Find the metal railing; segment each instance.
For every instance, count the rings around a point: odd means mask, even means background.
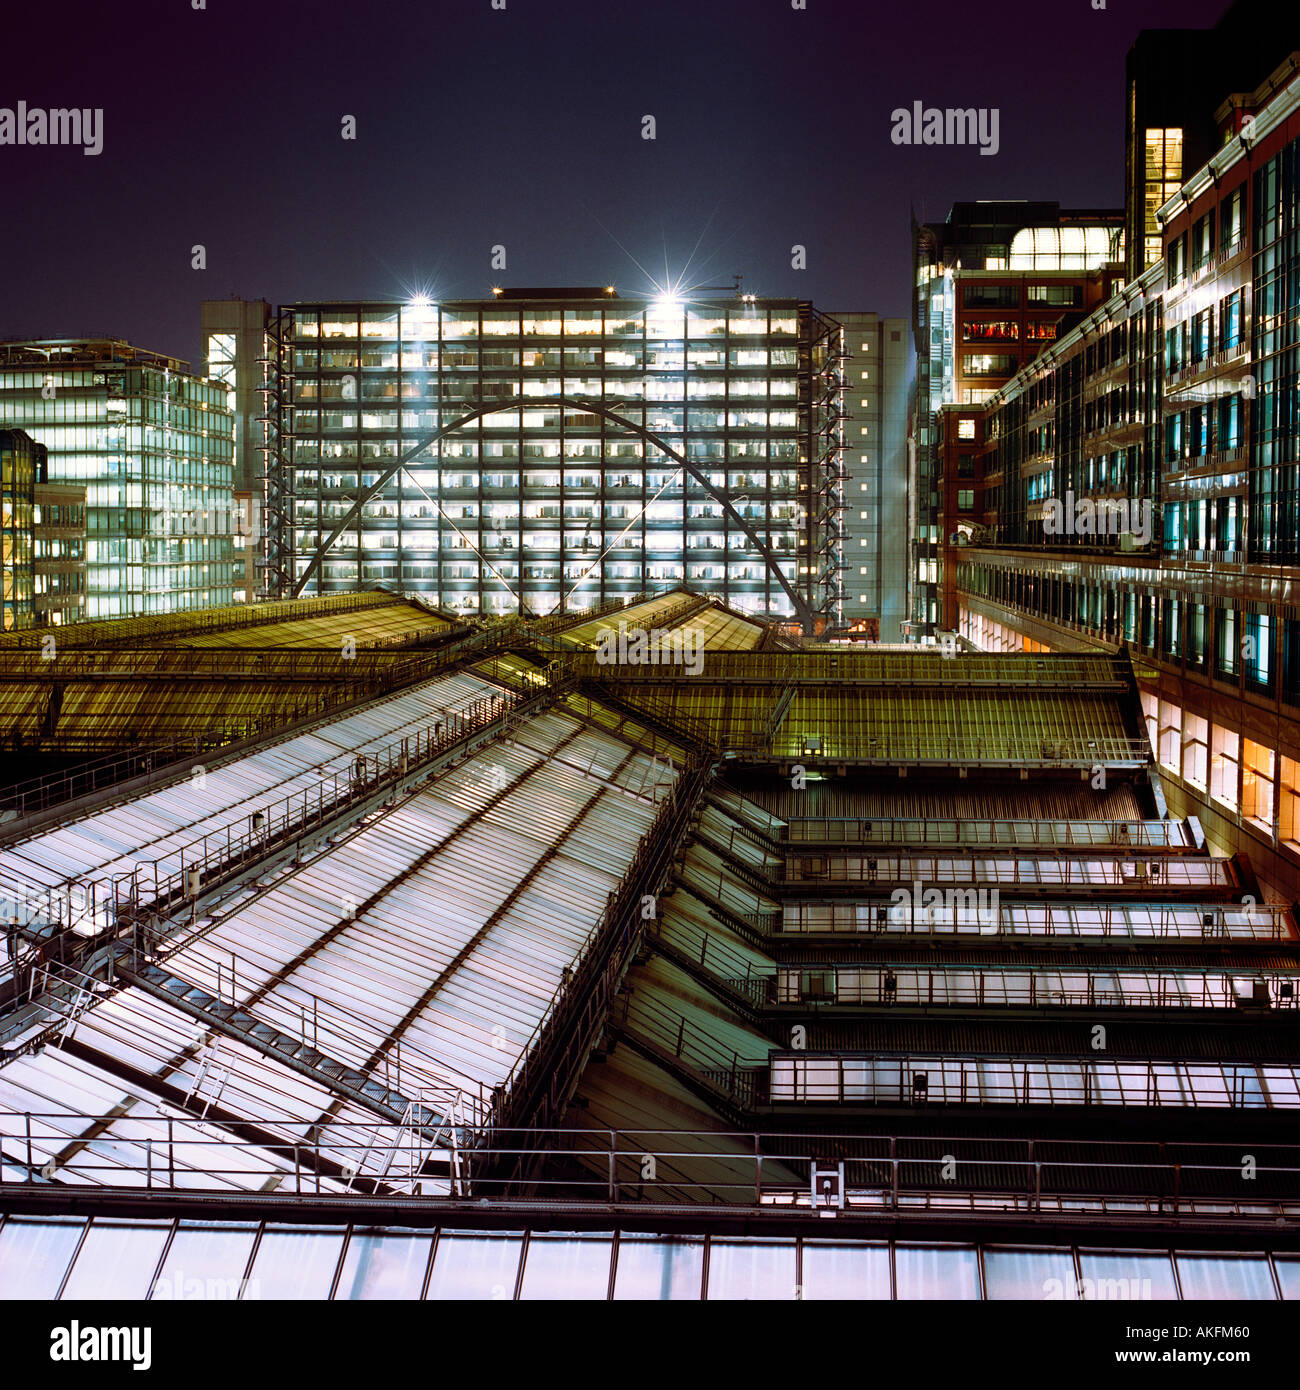
[[[653,823],[640,840],[618,886],[610,893],[604,914],[580,960],[565,975],[499,1090],[493,1123],[502,1130],[521,1123],[544,1124],[561,1113],[581,1065],[608,1016],[624,974],[643,937],[647,922],[640,909],[647,894],[654,896],[668,876],[676,849],[713,773],[712,763],[698,762],[687,766],[661,801]]]
[[[745,922],[759,936],[838,935],[842,934],[1003,937],[1160,939],[1203,942],[1234,940],[1295,941],[1290,909],[1272,905],[1175,905],[1132,907],[1121,904],[1031,906],[1000,903],[982,910],[957,905],[910,910],[883,903],[793,904],[782,913],[750,911]]]
[[[26,1004],[0,1020],[0,1051],[29,1052],[51,1043],[61,1047],[90,1010],[114,994],[120,985],[151,986],[178,1008],[196,995],[205,1002],[191,1005],[210,1030],[315,1079],[324,1088],[365,1092],[354,1098],[381,1111],[432,1094],[453,1097],[458,1114],[472,1127],[487,1124],[492,1098],[490,1086],[461,1073],[410,1040],[391,1040],[386,1028],[347,1007],[288,983],[273,992],[254,990],[241,994],[240,985],[265,975],[229,949],[213,949],[188,941],[183,964],[166,963],[165,970],[132,939],[107,952],[99,974],[51,961],[32,970],[26,992]],[[131,1001],[96,1023],[97,1029],[136,1051],[157,1029],[152,1009]],[[254,1069],[240,1079],[265,1089],[270,1083]],[[392,1123],[379,1113],[374,1124]]]
[[[328,797],[324,778],[315,789],[292,793],[156,859],[123,872],[93,876],[27,892],[19,914],[27,919],[16,932],[30,966],[57,953],[56,942],[77,932],[81,949],[127,930],[152,954],[160,953],[175,927],[165,918],[231,876],[312,835],[354,807],[376,799],[468,741],[507,729],[556,697],[563,685],[552,680],[531,696],[504,693],[485,698],[388,743],[373,755],[357,755],[347,771],[331,775]],[[9,963],[0,965],[0,978],[18,968],[18,950],[11,944]],[[170,950],[185,943],[172,940]]]
[[[1056,967],[943,965],[916,967],[901,963],[802,962],[789,966],[757,965],[748,957],[719,941],[712,933],[675,920],[670,930],[658,929],[652,934],[657,946],[687,966],[704,972],[756,1010],[778,1005],[874,1007],[1106,1007],[1295,1009],[1300,1006],[1300,970],[1199,970],[1188,967],[1134,969],[1110,966],[1099,970],[1083,965],[1070,969]]]
[[[445,1149],[420,1150],[396,1172],[372,1163],[362,1189],[395,1201],[464,1201],[499,1195],[499,1185],[485,1177],[507,1165],[552,1163],[531,1179],[530,1203],[567,1209],[625,1203],[683,1210],[720,1203],[750,1207],[756,1219],[812,1205],[812,1171],[843,1161],[845,1210],[905,1214],[960,1211],[1101,1213],[1122,1221],[1149,1216],[1222,1218],[1227,1225],[1248,1214],[1268,1221],[1300,1213],[1300,1151],[1294,1145],[1250,1143],[1256,1174],[1243,1191],[1241,1144],[1131,1142],[1122,1152],[1114,1141],[1058,1141],[1028,1138],[980,1139],[974,1155],[969,1137],[870,1133],[825,1135],[783,1131],[556,1129],[538,1131],[517,1142],[491,1142],[490,1132],[465,1129],[456,1172]],[[135,1118],[129,1146],[112,1132],[119,1116],[0,1110],[0,1146],[6,1170],[0,1197],[70,1189],[87,1201],[96,1188],[156,1199],[205,1191],[228,1203],[242,1196],[262,1206],[316,1197],[345,1209],[355,1199],[357,1174],[374,1150],[372,1126],[355,1123],[324,1152],[308,1138],[272,1147],[215,1131],[211,1122],[179,1115]],[[66,1144],[72,1149],[42,1176],[53,1150]]]
[[[766,1072],[766,1058],[742,1056],[738,1049],[729,1047],[696,1022],[652,997],[634,992],[622,996],[617,1014],[621,1027],[654,1044],[657,1049],[685,1063],[720,1089],[744,1105],[755,1099],[754,1075]]]
[[[781,840],[791,844],[949,845],[974,850],[995,846],[1017,849],[1070,847],[1125,852],[1135,848],[1176,850],[1197,848],[1184,821],[1123,821],[1115,822],[1006,819],[957,819],[809,817],[789,820]]]
[[[237,731],[246,721],[239,721],[235,726],[228,723],[211,730],[92,760],[67,769],[0,789],[0,830],[5,821],[18,820],[55,805],[70,801],[152,772],[166,770],[168,776],[177,774],[175,764],[186,758],[198,757],[245,735]]]
[[[963,884],[1046,889],[1127,889],[1214,893],[1240,887],[1240,878],[1231,860],[1204,857],[1162,858],[1148,861],[1129,857],[1106,858],[985,856],[977,853],[968,857],[884,856],[877,858],[823,855],[793,855],[785,861],[783,877],[772,876],[776,884],[805,887],[821,884],[907,885],[922,884],[926,888]]]
[[[942,1054],[773,1052],[768,1079],[772,1104],[939,1105],[1213,1109],[1300,1110],[1300,1065],[1288,1063],[1154,1061],[1128,1057],[1089,1062],[1057,1056]]]
[[[751,958],[729,947],[711,932],[694,926],[678,918],[669,929],[658,919],[651,927],[651,936],[660,947],[696,968],[701,969],[753,1004],[761,1005],[774,1000],[775,967],[756,967]]]
[[[39,648],[46,636],[53,635],[59,644],[68,647],[92,646],[101,648],[145,635],[153,639],[184,636],[326,617],[360,608],[378,608],[398,604],[397,595],[372,593],[326,595],[320,597],[126,618],[80,622],[59,628],[38,628],[4,633],[0,638],[0,648],[33,646]]]
[[[767,1001],[772,1004],[923,1007],[1025,1007],[1036,1008],[1109,1007],[1173,1009],[1251,1008],[1295,1010],[1300,1002],[1300,967],[1293,971],[1161,969],[995,966],[923,966],[871,964],[859,965],[801,963],[735,982],[737,986],[769,985]]]
[[[749,685],[825,685],[832,682],[839,688],[860,684],[872,686],[953,688],[985,687],[1003,689],[1025,686],[1055,693],[1074,689],[1102,693],[1128,689],[1127,662],[1106,654],[1017,653],[999,654],[968,652],[950,656],[937,648],[919,648],[909,653],[814,649],[780,652],[708,651],[703,666],[710,680]],[[600,662],[597,653],[575,652],[571,659],[575,678],[656,684],[699,680],[699,675],[680,661],[615,664]]]

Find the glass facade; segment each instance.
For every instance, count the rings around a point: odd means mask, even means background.
[[[86,509],[84,489],[38,482],[36,486],[34,517],[36,626],[58,625],[79,621],[84,616],[85,580]]]
[[[247,1300],[293,1299],[488,1300],[901,1300],[1290,1300],[1300,1297],[1300,1259],[1255,1251],[1015,1245],[644,1233],[423,1230],[238,1222],[162,1221],[9,1216],[0,1227],[0,1299]]]
[[[1161,229],[1157,215],[1161,207],[1179,192],[1183,173],[1183,131],[1178,128],[1147,128],[1143,138],[1143,259],[1141,268],[1145,269],[1159,262],[1163,255]]]
[[[918,363],[911,430],[915,450],[910,479],[914,508],[908,603],[914,636],[928,637],[956,625],[952,608],[953,570],[948,553],[955,533],[981,532],[990,507],[984,487],[956,486],[959,476],[980,482],[973,454],[963,475],[944,446],[944,408],[954,406],[980,408],[995,397],[999,389],[1055,340],[1061,314],[1100,304],[1117,281],[1125,244],[1121,213],[1069,213],[1054,203],[955,203],[945,223],[913,224],[913,338]]]
[[[796,610],[778,575],[815,608],[827,603],[839,574],[825,559],[838,508],[830,481],[837,450],[835,325],[799,301],[739,299],[715,302],[630,301],[604,296],[549,300],[528,298],[431,304],[298,304],[281,311],[277,459],[290,501],[284,510],[292,534],[292,581],[308,594],[379,583],[418,593],[446,609],[487,614],[583,608],[681,582],[717,596],[739,610],[787,617]],[[365,504],[314,569],[313,558],[361,497]],[[415,445],[451,425],[448,434],[413,455]],[[724,508],[726,497],[745,526]]]
[[[0,423],[21,428],[48,449],[48,482],[86,487],[85,618],[122,617],[227,604],[232,601],[234,509],[232,496],[233,424],[226,386],[190,375],[182,363],[120,343],[43,341],[5,344],[0,350]]]
[[[35,485],[39,466],[36,446],[26,432],[14,430],[0,430],[0,565],[3,575],[3,628],[7,630],[32,626],[35,619],[35,585],[33,528]]]
[[[1161,689],[1147,691],[1148,721],[1158,762],[1188,807],[1214,827],[1219,847],[1263,852],[1273,872],[1292,882],[1299,853],[1300,763],[1294,752],[1300,695],[1300,626],[1291,592],[1300,555],[1300,304],[1296,291],[1300,252],[1300,141],[1291,134],[1297,97],[1289,90],[1257,113],[1256,125],[1269,133],[1248,149],[1229,144],[1187,183],[1186,202],[1166,207],[1161,260],[1061,341],[1051,367],[1023,371],[994,397],[985,416],[986,545],[955,562],[959,631],[978,646],[1017,650],[1048,627],[1131,648],[1161,669]],[[1177,152],[1176,132],[1162,131],[1160,150]],[[1248,707],[1254,704],[1268,722],[1253,729]],[[1179,184],[1159,183],[1160,195],[1168,199]]]

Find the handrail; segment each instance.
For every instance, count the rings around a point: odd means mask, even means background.
[[[766,1067],[767,1056],[742,1057],[738,1049],[729,1047],[704,1028],[681,1012],[640,994],[624,995],[620,1011],[620,1020],[624,1027],[644,1030],[650,1039],[681,1060],[701,1071],[734,1074],[742,1069],[754,1070]]]
[[[772,980],[776,975],[776,967],[757,969],[750,958],[722,943],[713,933],[681,920],[675,920],[669,933],[661,921],[657,918],[650,928],[650,935],[658,942],[684,956],[688,956],[700,967],[715,977],[729,983]],[[685,949],[682,938],[689,944],[690,950]]]
[[[387,1038],[387,1032],[372,1021],[342,1005],[294,985],[286,985],[284,994],[250,1003],[238,998],[238,980],[251,978],[254,971],[231,950],[208,956],[217,983],[199,981],[194,970],[181,971],[168,962],[165,974],[206,992],[213,990],[218,1003],[230,1005],[231,1012],[248,1016],[253,1025],[262,1024],[335,1061],[361,1068],[353,1057],[369,1058]],[[21,1051],[34,1050],[74,1027],[85,1009],[107,998],[122,981],[136,982],[153,962],[134,940],[105,959],[104,974],[96,975],[71,965],[51,962],[35,971],[26,993],[29,1000],[47,999],[44,1019],[35,1024],[27,1013],[0,1027],[0,1045],[24,1034]],[[365,1078],[409,1100],[432,1090],[454,1089],[475,1125],[482,1125],[488,1117],[491,1099],[489,1088],[452,1068],[417,1044],[402,1040],[390,1047]],[[212,1029],[252,1046],[226,1018],[211,1017]],[[331,1051],[340,1042],[344,1048]]]
[[[950,1214],[955,1198],[1030,1215],[1051,1210],[1116,1212],[1104,1204],[1137,1201],[1140,1213],[1174,1220],[1200,1215],[1239,1221],[1247,1204],[1271,1219],[1300,1212],[1300,1152],[1294,1144],[1250,1143],[1257,1162],[1251,1195],[1241,1196],[1241,1144],[1126,1141],[1127,1154],[1118,1157],[1116,1141],[983,1138],[978,1155],[966,1156],[968,1137],[872,1133],[837,1135],[836,1148],[845,1155],[845,1196],[848,1209],[918,1210],[934,1197]],[[486,1127],[463,1126],[465,1180],[452,1183],[446,1167],[373,1179],[386,1200],[463,1199],[496,1191],[482,1179],[505,1161],[556,1160],[556,1176],[534,1178],[530,1200],[543,1206],[630,1201],[685,1210],[721,1199],[773,1218],[792,1205],[811,1205],[811,1168],[827,1161],[827,1136],[795,1131],[552,1128],[501,1141]],[[215,1187],[228,1200],[241,1194],[262,1203],[311,1195],[345,1198],[349,1185],[339,1168],[358,1169],[375,1144],[373,1125],[338,1121],[327,1146],[305,1139],[272,1143],[215,1133],[212,1122],[186,1115],[132,1116],[130,1141],[113,1132],[121,1116],[61,1111],[0,1110],[0,1147],[7,1167],[23,1169],[23,1180],[0,1182],[0,1195],[13,1197],[63,1188],[86,1195],[97,1186],[151,1198]],[[963,1154],[955,1173],[939,1177],[944,1154]],[[286,1130],[291,1120],[272,1118],[267,1123]],[[274,1177],[276,1194],[261,1191]],[[56,1166],[45,1167],[55,1153],[63,1154]]]
[[[159,951],[164,937],[155,922],[229,875],[308,835],[355,806],[373,800],[463,742],[498,726],[507,728],[535,707],[549,703],[564,686],[550,680],[536,694],[525,696],[507,692],[484,698],[389,743],[371,757],[357,755],[343,787],[336,772],[328,801],[323,780],[314,797],[310,790],[290,794],[247,817],[247,827],[236,836],[232,822],[189,843],[127,873],[69,880],[26,895],[25,909],[47,923],[41,930],[24,934],[29,943],[39,938],[45,950],[81,926],[90,928],[79,948],[84,951],[127,930],[141,931],[150,950]],[[176,868],[162,872],[162,866],[174,860]],[[171,943],[169,950],[178,949],[184,941]]]
[[[1175,859],[1166,855],[1150,861],[1129,856],[1112,858],[1094,856],[1084,849],[1048,857],[1023,857],[1006,846],[983,853],[959,855],[892,854],[872,857],[850,854],[794,852],[783,861],[784,875],[767,877],[752,868],[749,873],[775,886],[806,888],[820,884],[855,883],[884,886],[921,884],[926,888],[963,885],[1033,887],[1042,889],[1097,888],[1203,892],[1240,887],[1239,875],[1230,859],[1188,856]]]
[[[1193,967],[1054,965],[1050,966],[945,964],[916,966],[899,962],[781,964],[753,979],[774,984],[771,1002],[780,1005],[826,1005],[920,1007],[1061,1007],[1256,1008],[1259,1012],[1300,1008],[1300,966],[1293,970],[1235,968],[1199,969]],[[807,974],[818,978],[816,990],[809,994],[802,981]],[[1249,995],[1238,994],[1234,985],[1250,985]]]
[[[769,841],[784,846],[827,844],[933,845],[977,853],[986,848],[1025,849],[1043,847],[1054,849],[1065,846],[1099,852],[1197,848],[1182,821],[1073,821],[1000,818],[791,817],[779,841]]]
[[[985,937],[1087,940],[1093,938],[1161,939],[1194,942],[1215,942],[1228,939],[1294,941],[1290,909],[1273,904],[1255,905],[1189,903],[1148,906],[1100,902],[1096,904],[991,904],[983,914],[957,905],[894,913],[886,902],[864,903],[847,900],[837,903],[791,902],[782,912],[750,913],[746,921],[757,934],[783,936],[864,934],[887,938],[897,935],[943,936],[953,934]]]
[[[841,688],[858,684],[894,687],[916,685],[944,689],[973,687],[1050,689],[1055,692],[1075,687],[1103,694],[1128,687],[1128,667],[1121,658],[1100,652],[1087,655],[959,652],[951,656],[935,646],[908,653],[809,648],[783,652],[707,651],[704,661],[710,676],[729,682],[756,685],[824,684],[832,680]],[[577,679],[600,678],[622,682],[660,684],[697,679],[697,673],[681,662],[603,664],[597,652],[575,651],[570,659]]]
[[[0,815],[5,819],[21,819],[32,812],[71,800],[179,760],[187,754],[197,755],[209,748],[221,746],[230,741],[230,726],[223,726],[206,732],[179,736],[171,740],[134,749],[129,752],[108,754],[67,769],[11,785],[0,792]]]
[[[979,1054],[958,1051],[794,1052],[772,1049],[768,1064],[771,1102],[808,1104],[979,1105],[1121,1107],[1300,1110],[1300,1063],[1115,1056],[1093,1060],[1057,1054]]]

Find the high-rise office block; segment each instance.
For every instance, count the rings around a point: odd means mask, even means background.
[[[85,615],[86,490],[84,486],[48,483],[43,473],[36,485],[34,517],[35,625],[39,627],[64,625],[81,621]]]
[[[205,375],[228,386],[228,404],[234,415],[234,462],[233,477],[235,512],[233,593],[235,602],[253,601],[261,591],[263,579],[260,569],[264,553],[264,485],[266,429],[266,400],[261,388],[266,378],[267,331],[271,310],[267,301],[233,299],[204,301],[200,309]]]
[[[1250,108],[1250,94],[1275,71],[1285,54],[1300,52],[1300,14],[1257,0],[1236,0],[1210,30],[1142,30],[1127,55],[1125,125],[1126,278],[1132,280],[1164,257],[1158,213],[1189,176],[1238,133]]]
[[[491,299],[440,303],[300,303],[282,307],[273,324],[275,365],[269,380],[268,509],[270,588],[282,594],[327,593],[377,583],[422,595],[445,609],[488,614],[567,612],[685,581],[740,609],[788,618],[808,630],[840,630],[844,624],[842,331],[805,301],[738,295],[728,299],[624,299],[611,290],[503,290]]]

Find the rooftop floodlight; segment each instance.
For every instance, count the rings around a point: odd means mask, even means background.
[[[419,308],[427,308],[432,306],[432,300],[427,294],[416,294],[410,299],[409,303],[410,307]]]
[[[617,292],[613,285],[605,286],[605,293],[608,295],[613,295]]]
[[[503,287],[493,287],[492,292],[494,296],[501,296],[503,293]]]

